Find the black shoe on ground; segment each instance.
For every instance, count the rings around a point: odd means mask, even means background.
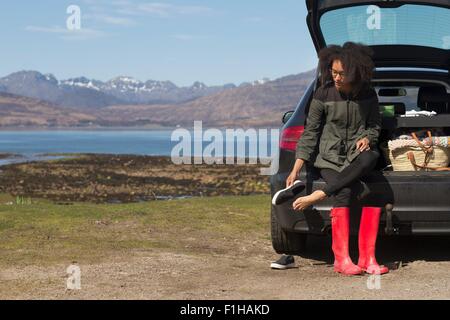
[[[293,256],[287,255],[283,255],[276,261],[271,263],[271,268],[274,269],[285,270],[283,269],[295,268],[295,261]]]
[[[297,180],[289,187],[281,190],[277,192],[274,196],[272,200],[272,204],[275,205],[279,205],[293,198],[305,189],[306,185],[301,181]]]

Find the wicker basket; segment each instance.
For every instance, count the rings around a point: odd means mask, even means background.
[[[386,148],[381,148],[389,160],[392,165],[394,171],[430,171],[434,168],[447,167],[450,163],[450,149],[448,148],[438,146],[434,146],[432,152],[429,157],[429,161],[425,163],[425,154],[421,147],[406,147],[397,149],[393,151]],[[413,165],[411,161],[408,157],[409,152],[413,153],[416,163],[422,166],[429,167],[431,168],[421,168]]]
[[[431,141],[431,145],[427,145],[419,140],[416,133],[412,131],[411,136],[418,146],[407,146],[393,150],[389,150],[387,141],[383,143],[379,146],[383,152],[386,159],[388,159],[391,164],[394,171],[450,171],[450,148],[433,144],[433,138],[431,130],[427,130],[428,141]]]

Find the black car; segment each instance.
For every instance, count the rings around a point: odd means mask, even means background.
[[[450,136],[450,0],[431,0],[427,1],[413,0],[372,1],[356,0],[307,0],[308,15],[307,23],[317,52],[329,44],[341,45],[347,41],[359,42],[370,46],[374,51],[375,72],[372,85],[378,93],[380,105],[395,105],[395,117],[383,117],[383,127],[380,137],[380,151],[399,130],[418,131],[425,129],[440,130],[443,135]],[[381,156],[368,184],[373,194],[383,196],[383,213],[379,232],[386,235],[450,235],[450,171],[393,171],[385,157]],[[330,233],[330,222],[329,213],[332,206],[332,200],[328,199],[299,213],[292,209],[292,201],[271,208],[271,228],[273,247],[277,253],[297,254],[304,251],[308,234],[324,235]],[[308,87],[295,110],[284,114],[280,143],[278,172],[270,178],[272,196],[286,186],[286,180],[294,165],[296,144],[303,131],[313,93],[320,85],[318,76]],[[312,164],[306,163],[298,177],[308,184],[302,196],[324,187],[324,182]],[[361,206],[357,202],[352,208],[351,234],[357,234]],[[411,110],[424,110],[437,112],[435,116],[401,117],[405,112]]]

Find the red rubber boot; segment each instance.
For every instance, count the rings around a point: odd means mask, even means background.
[[[378,232],[381,208],[377,207],[363,207],[360,225],[359,236],[359,257],[358,266],[367,273],[372,274],[384,274],[390,271],[386,266],[380,266],[377,262],[375,256],[375,247]]]
[[[332,249],[335,257],[334,268],[335,271],[346,275],[358,275],[362,273],[362,269],[353,263],[349,255],[349,223],[350,209],[347,207],[341,207],[337,208],[332,208],[330,216],[331,216],[332,230]]]

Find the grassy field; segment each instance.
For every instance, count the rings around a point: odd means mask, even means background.
[[[240,244],[234,239],[262,241],[268,242],[269,238],[269,195],[211,197],[126,204],[97,204],[82,202],[76,202],[69,205],[59,205],[45,199],[31,199],[31,203],[17,204],[16,198],[5,194],[0,194],[0,267],[35,265],[45,266],[60,263],[96,263],[106,259],[110,256],[120,254],[126,255],[135,251],[162,249],[166,251],[189,253],[227,253]]]

